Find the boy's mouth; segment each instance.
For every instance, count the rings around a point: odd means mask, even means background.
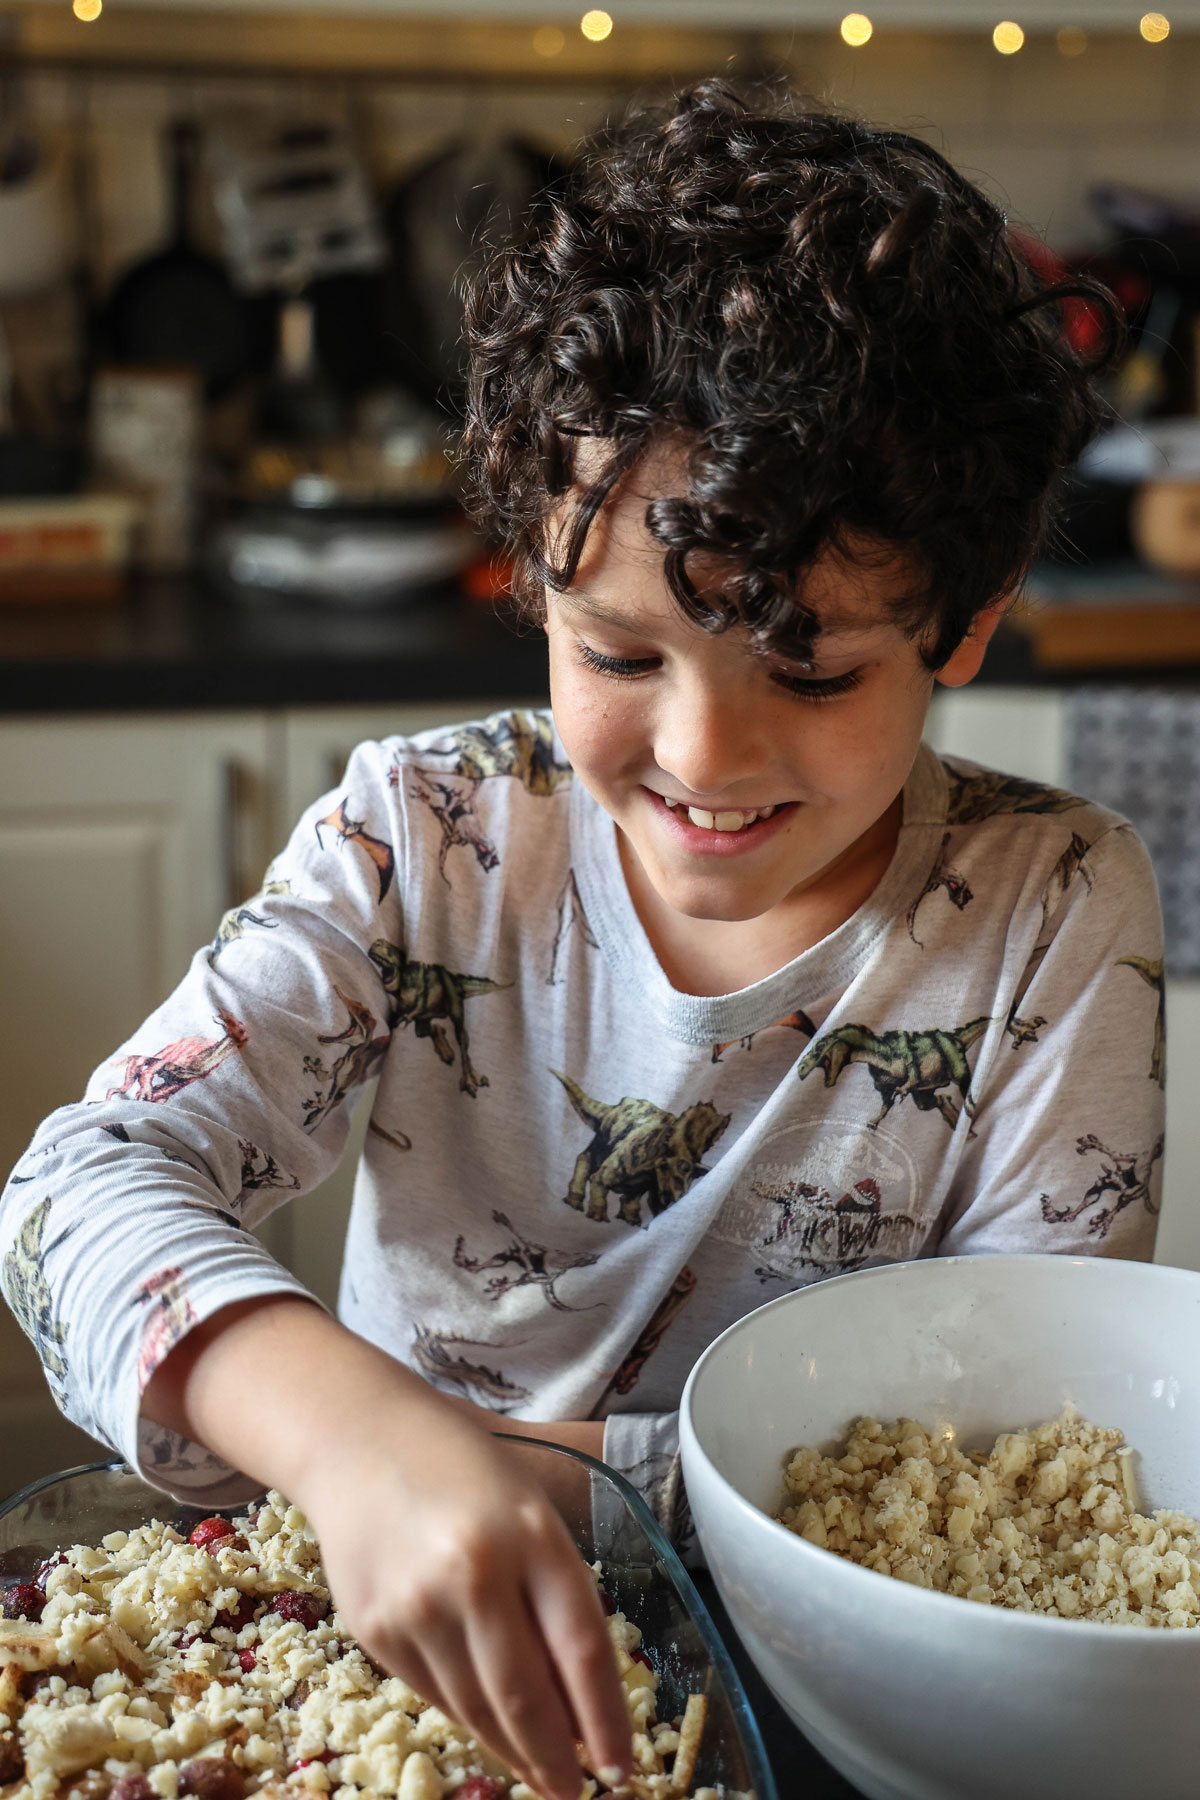
[[[674,835],[683,840],[690,849],[728,853],[758,842],[795,809],[795,801],[755,808],[711,810],[690,806],[681,801],[674,801],[651,790],[646,790]]]

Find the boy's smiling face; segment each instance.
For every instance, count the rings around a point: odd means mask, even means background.
[[[710,635],[685,618],[666,586],[662,553],[643,523],[651,481],[634,473],[592,525],[572,589],[546,596],[551,691],[556,724],[578,778],[616,822],[630,890],[653,940],[664,933],[687,943],[686,922],[757,923],[779,944],[778,965],[849,916],[876,885],[896,845],[900,794],[918,748],[935,677],[922,662],[918,646],[891,620],[888,602],[904,592],[902,564],[862,569],[828,557],[811,574],[804,596],[822,624],[809,664],[755,649],[741,627]],[[935,679],[958,686],[974,676],[1002,608],[983,616]]]

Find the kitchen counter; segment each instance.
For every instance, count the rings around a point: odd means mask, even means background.
[[[338,705],[489,698],[505,693],[534,698],[547,692],[545,648],[538,629],[445,583],[384,607],[231,600],[198,577],[145,579],[121,605],[0,605],[0,714]],[[1200,588],[1167,583],[1134,564],[1035,570],[1030,596],[993,638],[978,685],[1052,687],[1091,681],[1193,681],[1200,666]]]
[[[0,713],[306,706],[514,696],[533,699],[547,692],[545,645],[539,630],[445,585],[417,592],[385,608],[231,602],[199,579],[146,580],[120,605],[0,607]]]

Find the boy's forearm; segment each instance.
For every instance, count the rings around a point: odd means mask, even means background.
[[[156,1371],[146,1390],[142,1407],[150,1418],[209,1448],[231,1465],[298,1498],[317,1459],[337,1458],[339,1440],[361,1442],[400,1427],[417,1432],[442,1399],[411,1371],[334,1320],[315,1303],[292,1295],[266,1295],[228,1306],[195,1328]]]
[[[148,1385],[143,1404],[149,1418],[209,1448],[233,1466],[291,1495],[301,1493],[314,1456],[337,1455],[337,1435],[382,1434],[390,1425],[415,1432],[447,1406],[487,1430],[538,1437],[600,1457],[603,1445],[604,1423],[591,1421],[533,1422],[509,1419],[429,1388],[420,1377],[331,1318],[317,1304],[292,1295],[266,1295],[228,1306],[195,1328],[161,1365]]]

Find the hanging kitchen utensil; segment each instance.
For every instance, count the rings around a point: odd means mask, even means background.
[[[299,270],[304,280],[376,268],[384,262],[387,247],[377,221],[374,201],[347,129],[335,118],[315,116],[284,122],[245,116],[220,123],[211,136],[208,156],[214,179],[214,202],[223,233],[225,250],[238,285],[248,291],[297,290]]]
[[[560,160],[521,137],[493,141],[456,141],[404,177],[385,204],[382,215],[393,255],[383,278],[387,329],[399,349],[396,372],[423,400],[460,407],[465,375],[461,284],[482,259],[490,241],[514,234],[536,196],[547,191],[563,172]]]
[[[120,279],[105,309],[100,328],[105,353],[115,361],[183,365],[200,371],[209,400],[222,397],[266,359],[252,309],[234,288],[222,264],[194,247],[189,232],[189,202],[199,134],[192,122],[178,118],[170,128],[172,191],[171,238],[167,248],[138,263]]]

